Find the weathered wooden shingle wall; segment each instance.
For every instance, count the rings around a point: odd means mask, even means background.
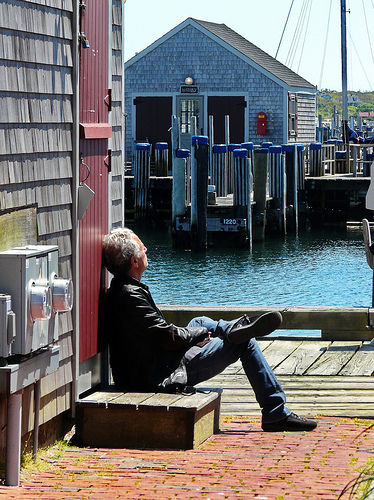
[[[55,244],[59,246],[59,275],[65,277],[72,277],[72,221],[73,75],[72,41],[73,13],[73,0],[0,0],[0,210],[17,209],[32,205],[37,208],[37,244]],[[72,360],[72,319],[70,313],[62,313],[60,317],[60,370],[42,379],[41,425],[71,407]],[[23,407],[30,411],[23,411],[23,434],[33,428],[33,387],[24,390]],[[3,395],[0,401],[0,428],[5,430],[6,407]],[[2,431],[0,437],[0,450],[4,448],[6,431]]]
[[[123,54],[122,50],[123,42],[122,36],[123,14],[122,0],[113,0],[112,3],[112,117],[112,160],[111,191],[110,195],[111,203],[111,222],[113,227],[122,226],[124,209],[123,208],[124,174],[123,170],[124,162],[123,147],[124,149],[123,118]]]
[[[316,100],[315,95],[304,93],[298,93],[297,108],[297,142],[307,144],[311,142],[315,141],[315,130],[316,124],[315,120],[316,114]]]

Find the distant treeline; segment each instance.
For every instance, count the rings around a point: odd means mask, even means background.
[[[327,119],[332,117],[334,112],[334,105],[338,114],[342,117],[342,94],[343,93],[331,90],[324,89],[318,92],[317,103],[317,116],[321,114],[323,119]],[[374,112],[374,92],[358,92],[348,91],[348,111],[349,119],[351,116],[356,117],[361,112]],[[374,117],[370,118],[374,120]]]

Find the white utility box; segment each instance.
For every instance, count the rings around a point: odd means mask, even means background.
[[[0,253],[0,293],[11,295],[12,309],[16,318],[16,334],[10,350],[12,355],[24,355],[37,350],[56,341],[58,337],[58,323],[57,318],[58,312],[72,310],[72,283],[70,279],[58,279],[58,247],[53,245],[38,245],[14,248]]]

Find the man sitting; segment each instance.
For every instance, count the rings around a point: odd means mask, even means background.
[[[148,268],[147,249],[137,235],[129,228],[116,228],[103,238],[104,263],[113,277],[105,298],[104,323],[109,344],[111,369],[116,387],[123,390],[148,391],[169,391],[192,386],[209,379],[222,372],[226,367],[240,359],[247,377],[262,411],[262,429],[266,431],[312,431],[317,425],[315,421],[305,419],[294,414],[285,406],[286,396],[254,338],[269,334],[280,326],[282,318],[279,312],[269,312],[251,319],[246,316],[230,321],[221,320],[215,321],[204,316],[195,318],[184,328],[167,323],[153,300],[148,288],[141,280],[143,273]]]

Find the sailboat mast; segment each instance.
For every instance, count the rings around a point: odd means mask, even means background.
[[[342,124],[343,138],[344,144],[348,144],[348,107],[347,84],[347,51],[346,28],[346,0],[341,0],[341,46],[342,88]]]

